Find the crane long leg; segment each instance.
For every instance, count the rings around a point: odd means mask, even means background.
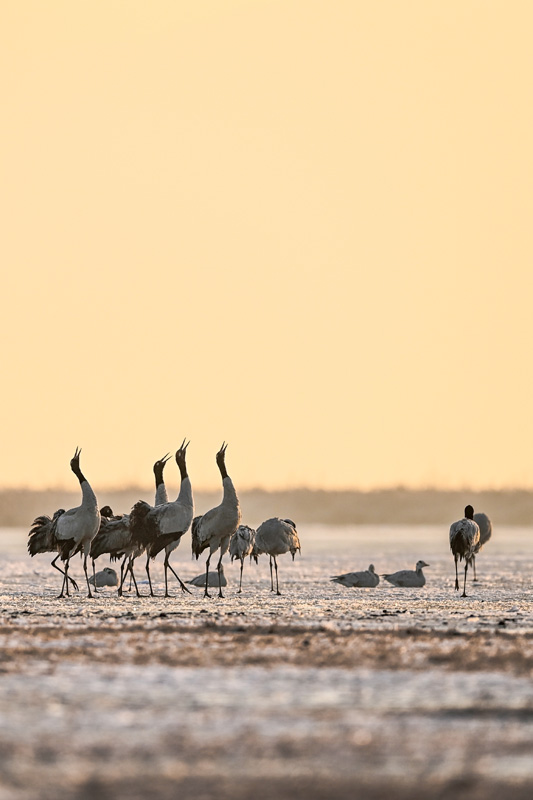
[[[279,591],[278,572],[276,557],[274,556],[273,558],[274,562],[276,577],[276,594],[281,596],[281,592]]]
[[[456,554],[454,557],[455,559],[455,569],[456,573],[455,586],[455,590],[459,590],[458,571],[457,563],[458,559]]]
[[[182,590],[182,592],[187,592],[185,593],[193,594],[190,591],[179,577],[171,565],[168,562],[168,567],[178,581]]]
[[[468,562],[467,560],[465,564],[464,575],[464,587],[462,597],[467,597],[466,592],[466,581],[468,566]]]
[[[57,570],[64,576],[64,572],[56,563],[57,559],[61,556],[58,554],[51,563],[51,566],[55,568]],[[79,589],[78,585],[76,581],[70,577],[69,576],[69,580],[72,584],[73,587],[77,592]]]
[[[167,573],[168,569],[168,561],[169,555],[167,552],[165,555],[164,564],[164,568],[165,588],[165,592],[164,597],[170,597],[169,593],[168,592],[168,577]]]
[[[244,558],[241,558],[240,561],[241,561],[240,574],[240,580],[239,589],[237,593],[242,593],[242,580],[243,570]]]
[[[478,579],[477,578],[476,569],[475,556],[472,557],[472,561],[474,572],[473,582],[477,582]]]
[[[150,596],[153,597],[155,596],[153,590],[150,573],[149,567],[150,559],[150,553],[148,553],[147,557],[146,566],[147,567],[145,567],[149,583],[150,591]]]
[[[91,592],[90,583],[89,583],[87,567],[87,555],[85,555],[84,558],[83,564],[88,590],[88,598],[92,598],[93,596]]]
[[[130,558],[127,569],[130,573],[130,586],[132,580],[135,587],[137,597],[143,597],[139,591],[136,580],[134,575],[133,564],[136,558]]]
[[[208,592],[208,577],[209,567],[211,556],[211,551],[206,562],[206,567],[205,584],[204,597],[210,597],[210,595]]]
[[[65,570],[63,574],[64,575],[62,587],[60,595],[59,594],[58,599],[64,598],[66,592],[66,596],[69,597],[68,584],[69,577],[68,575],[69,557],[65,561]]]
[[[218,578],[219,582],[219,597],[223,599],[224,596],[222,592],[221,575],[222,571],[222,563],[223,553],[221,550],[221,554],[217,565]]]
[[[271,589],[272,593],[274,591],[273,578],[273,570],[272,561],[272,557],[270,554],[270,569],[271,585]]]
[[[126,562],[129,556],[125,555],[121,564],[120,573],[120,583],[118,589],[118,596],[122,596],[123,592],[123,586],[126,574],[125,569]]]

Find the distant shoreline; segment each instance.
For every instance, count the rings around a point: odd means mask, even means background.
[[[244,522],[255,525],[271,516],[289,517],[298,523],[349,524],[445,524],[461,518],[465,504],[471,503],[476,510],[487,513],[495,525],[533,525],[533,491],[521,489],[496,490],[453,490],[393,488],[364,491],[350,490],[325,491],[302,488],[272,491],[253,489],[239,493]],[[35,517],[42,514],[52,514],[57,508],[68,508],[79,505],[80,491],[14,489],[0,490],[0,526],[30,526]],[[100,505],[109,504],[116,513],[127,513],[139,498],[153,503],[153,489],[131,487],[120,490],[97,491]],[[220,502],[220,490],[195,492],[196,513],[201,514]]]

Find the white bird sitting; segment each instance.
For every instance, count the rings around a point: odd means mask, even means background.
[[[348,588],[354,587],[376,587],[379,583],[379,576],[375,571],[374,565],[370,564],[367,570],[348,573],[332,577],[331,581],[336,582]]]
[[[416,563],[415,570],[401,570],[391,574],[385,574],[381,576],[394,586],[401,587],[419,588],[425,586],[426,580],[421,568],[431,566],[422,560],[420,560]]]
[[[276,557],[285,553],[290,552],[294,562],[294,556],[297,551],[301,553],[301,547],[295,524],[292,520],[286,519],[281,519],[276,517],[267,520],[260,525],[256,531],[254,551],[254,555],[268,554],[270,558],[271,591],[274,591],[272,564],[274,563],[276,578],[276,594],[280,596],[278,577],[278,570]]]
[[[158,505],[153,507],[144,501],[139,501],[133,506],[130,516],[130,527],[133,542],[141,547],[146,547],[152,559],[165,548],[164,568],[165,572],[165,597],[169,597],[167,572],[169,568],[178,581],[183,591],[190,593],[186,586],[169,563],[170,553],[178,547],[182,537],[190,527],[194,514],[194,503],[191,483],[187,473],[186,460],[186,451],[189,443],[185,444],[185,438],[176,453],[176,461],[180,470],[181,478],[180,492],[176,500]]]
[[[242,593],[242,579],[244,559],[248,556],[252,556],[255,539],[255,530],[247,525],[240,525],[231,537],[229,545],[229,552],[232,563],[234,559],[239,559],[241,563],[240,570],[240,579],[238,593]]]
[[[220,556],[217,566],[217,571],[221,579],[222,559],[224,554],[228,549],[230,539],[239,526],[241,519],[241,512],[238,498],[231,479],[227,473],[225,462],[225,456],[227,444],[223,443],[216,456],[216,462],[221,474],[223,487],[223,497],[220,505],[195,518],[192,525],[192,550],[197,559],[204,550],[209,548],[209,555],[206,562],[206,582],[204,596],[209,597],[207,575],[212,554],[220,547]],[[223,597],[222,588],[222,581],[219,580],[219,597]]]
[[[482,547],[490,540],[492,533],[492,524],[490,518],[483,512],[474,513],[473,519],[478,524],[480,531],[480,540],[475,550],[475,554],[472,559],[472,563],[474,571],[474,576],[473,580],[477,582],[476,565],[475,557]]]
[[[208,587],[219,587],[219,575],[218,571],[208,571]],[[198,587],[205,587],[206,583],[206,576],[204,572],[189,581],[186,582],[189,584]],[[227,586],[227,581],[223,569],[223,565],[221,565],[220,582],[223,587]]]
[[[116,571],[110,567],[106,567],[89,578],[89,582],[96,587],[104,587],[109,586],[111,587],[118,586],[118,577]]]
[[[82,500],[80,506],[67,511],[59,510],[54,515],[52,529],[50,533],[53,543],[53,549],[58,551],[65,566],[62,589],[59,598],[69,595],[69,581],[68,570],[71,557],[80,551],[83,557],[83,566],[87,583],[88,597],[92,597],[87,570],[87,560],[90,551],[91,543],[98,531],[100,523],[100,514],[96,497],[89,483],[82,473],[79,462],[81,450],[77,448],[69,465],[81,484]],[[34,524],[29,536],[38,536],[40,526]]]
[[[454,556],[456,576],[455,583],[455,590],[459,589],[457,566],[458,560],[465,560],[463,597],[466,597],[466,580],[468,567],[475,555],[480,539],[480,529],[477,523],[474,519],[474,510],[471,505],[467,505],[465,509],[465,516],[462,520],[452,523],[449,534],[450,548]]]

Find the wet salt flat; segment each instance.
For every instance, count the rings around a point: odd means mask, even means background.
[[[301,526],[302,557],[278,559],[282,597],[271,594],[267,556],[244,568],[243,595],[237,595],[239,566],[225,559],[226,598],[204,598],[202,589],[185,596],[172,584],[173,598],[164,600],[162,564],[154,564],[157,598],[119,597],[109,588],[90,601],[83,590],[64,602],[56,599],[61,582],[45,555],[31,559],[24,553],[26,531],[10,530],[0,532],[0,670],[0,738],[1,798],[52,797],[271,797],[462,797],[531,796],[533,781],[533,614],[532,602],[533,530],[498,527],[478,559],[479,584],[468,583],[466,599],[453,590],[454,570],[445,528]],[[382,581],[376,589],[350,590],[330,582],[329,576],[375,564],[378,573],[413,567],[420,557],[429,563],[424,589],[397,589]],[[171,560],[184,581],[201,572],[203,562],[191,561],[188,536]],[[82,588],[82,565],[75,559],[72,569]]]

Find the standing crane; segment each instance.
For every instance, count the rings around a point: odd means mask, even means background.
[[[454,556],[456,576],[455,581],[455,590],[459,590],[459,585],[457,567],[458,560],[465,560],[463,597],[466,597],[466,580],[468,567],[475,555],[480,539],[480,529],[477,523],[474,519],[474,508],[470,505],[465,506],[465,517],[462,519],[451,524],[449,534],[450,548]]]
[[[264,553],[270,556],[271,591],[274,591],[273,576],[273,563],[275,568],[276,578],[276,594],[280,596],[278,577],[277,556],[285,553],[290,552],[293,560],[296,552],[301,552],[301,547],[295,524],[291,519],[281,519],[276,517],[264,521],[257,529],[255,539],[254,554],[258,555]]]
[[[240,560],[240,579],[238,593],[242,593],[242,579],[244,559],[248,556],[252,556],[255,539],[255,530],[246,525],[240,525],[230,539],[229,546],[229,552],[232,563],[234,559]]]
[[[228,549],[230,539],[237,529],[241,520],[241,512],[238,498],[232,481],[227,472],[225,464],[225,456],[227,445],[224,441],[216,456],[216,462],[221,474],[223,489],[223,497],[220,505],[195,518],[192,525],[192,550],[197,559],[204,550],[209,548],[209,555],[206,562],[206,575],[204,597],[209,597],[208,586],[208,580],[209,566],[212,554],[220,547],[220,556],[217,566],[217,570],[219,577],[219,597],[223,597],[222,588],[222,559],[224,554]]]
[[[179,495],[176,500],[151,507],[146,501],[139,501],[133,506],[130,516],[130,525],[133,543],[149,550],[149,557],[152,559],[165,548],[164,568],[165,572],[165,597],[169,597],[167,573],[169,569],[175,576],[184,592],[190,593],[187,588],[174,569],[169,565],[169,558],[172,551],[178,547],[182,537],[190,527],[194,514],[194,503],[191,483],[187,473],[186,460],[186,451],[189,444],[184,439],[175,456],[181,475],[181,483]]]
[[[51,525],[50,536],[52,537],[53,549],[58,551],[65,568],[62,588],[59,597],[69,596],[69,581],[68,570],[71,557],[80,551],[83,557],[83,564],[88,590],[88,597],[92,598],[92,594],[87,571],[87,562],[92,542],[98,531],[100,523],[100,514],[95,494],[80,468],[80,459],[81,449],[77,448],[69,465],[81,484],[82,500],[80,505],[67,511],[60,510],[55,513]],[[30,533],[29,551],[33,556],[32,547],[32,538],[44,533],[43,527],[38,521],[45,518],[37,518]],[[38,541],[34,539],[35,546]]]
[[[130,515],[126,514],[119,516],[113,515],[112,509],[108,506],[104,506],[100,511],[101,515],[100,529],[91,546],[91,556],[93,560],[93,574],[95,559],[106,553],[110,555],[111,560],[116,560],[123,557],[121,565],[121,575],[117,593],[122,597],[124,581],[129,571],[130,574],[130,587],[133,580],[137,596],[141,597],[135,577],[133,567],[135,560],[144,552],[144,548],[133,542],[130,529]],[[167,453],[163,458],[156,461],[153,468],[156,486],[155,499],[155,506],[168,501],[163,475],[164,466],[171,456]],[[146,569],[149,583],[151,596],[153,596],[153,591],[149,569],[150,552],[148,554]]]

